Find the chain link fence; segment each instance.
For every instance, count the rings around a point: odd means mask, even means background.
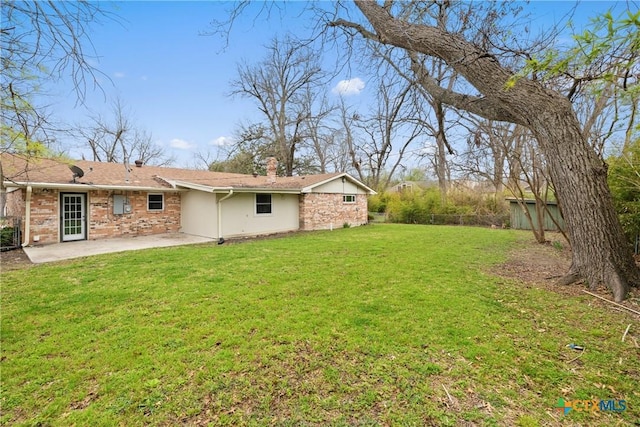
[[[405,221],[395,221],[389,218],[383,213],[369,213],[370,221],[375,223],[390,222],[416,224],[451,225],[476,226],[503,228],[510,228],[510,218],[509,214],[476,215],[472,214],[429,214],[425,216],[417,216],[413,217],[409,215]]]
[[[509,215],[480,215],[458,214],[432,214],[430,217],[430,224],[439,225],[455,225],[476,226],[480,226],[502,228],[509,228],[510,224],[510,219]]]

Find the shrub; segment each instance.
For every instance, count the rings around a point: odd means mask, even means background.
[[[417,191],[398,193],[385,193],[375,196],[376,198],[370,205],[371,212],[379,212],[384,207],[389,222],[402,223],[429,224],[433,223],[444,224],[463,224],[486,225],[490,225],[496,221],[503,223],[508,212],[507,204],[494,195],[488,195],[465,190],[453,190],[448,194],[445,204],[438,188],[429,188],[422,191]],[[500,217],[495,220],[475,218],[479,216],[491,218]]]
[[[616,155],[612,156],[608,159],[609,167],[609,171],[608,180],[617,213],[624,231],[631,243],[635,241],[636,237],[640,232],[640,139],[636,139]]]
[[[378,213],[385,213],[390,196],[391,193],[385,193],[379,193],[368,198],[368,211]]]
[[[14,241],[14,234],[17,230],[13,227],[6,227],[1,229],[0,230],[0,246],[3,247],[7,247],[14,246],[18,243]]]

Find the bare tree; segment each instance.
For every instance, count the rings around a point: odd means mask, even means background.
[[[416,100],[416,106],[422,104],[413,111],[408,110],[405,120],[411,120],[422,125],[422,136],[427,135],[434,140],[433,150],[419,155],[420,159],[427,159],[432,164],[444,203],[448,190],[451,170],[448,157],[455,154],[454,146],[449,140],[448,133],[459,121],[460,111],[453,109],[426,90],[422,89],[423,100]],[[415,74],[419,74],[424,70],[439,84],[452,91],[458,81],[458,73],[439,58],[414,51],[400,49],[390,44],[379,43],[376,39],[364,37],[366,47],[358,51],[358,57],[366,57],[371,64],[371,58],[381,64],[374,68],[388,70],[382,74],[392,72],[415,84],[415,88],[420,88],[420,80],[415,78]],[[401,11],[404,18],[419,21],[432,21],[439,27],[453,26],[456,32],[476,31],[477,24],[472,17],[482,14],[483,6],[456,3],[455,8],[452,2],[431,2],[429,7],[424,7],[424,2],[413,2]],[[490,27],[502,16],[511,10],[509,5],[499,8],[500,13],[496,13],[483,22],[483,27]],[[359,30],[355,27],[342,26],[351,35],[346,45],[351,49],[357,49],[354,36]],[[327,24],[335,26],[335,21]],[[364,56],[362,52],[371,52]]]
[[[362,162],[358,158],[356,151],[358,145],[357,138],[354,132],[355,124],[360,118],[358,114],[350,110],[343,100],[342,100],[339,106],[339,121],[340,123],[338,127],[340,129],[338,133],[341,143],[340,145],[344,147],[345,152],[350,160],[350,167],[362,182],[366,182],[366,176],[362,166]]]
[[[406,19],[401,6],[395,7],[395,2],[386,2],[383,7],[376,2],[355,0],[355,4],[367,21],[366,25],[341,19],[334,20],[334,25],[354,31],[373,42],[392,45],[410,52],[417,52],[441,59],[465,79],[472,91],[456,91],[441,87],[435,79],[423,70],[417,76],[423,87],[435,98],[444,103],[488,119],[519,124],[530,129],[549,165],[550,173],[568,225],[568,233],[572,246],[572,263],[569,273],[558,282],[566,284],[584,280],[594,287],[602,283],[608,285],[617,301],[625,298],[631,285],[640,285],[640,273],[625,243],[625,237],[615,212],[606,179],[606,166],[586,140],[570,100],[561,92],[551,89],[530,74],[515,78],[513,70],[501,62],[501,55],[508,51],[488,30],[478,42],[437,25],[421,22],[416,24]]]
[[[556,225],[558,230],[568,239],[565,233],[549,210],[548,203],[554,192],[549,176],[549,169],[546,161],[539,151],[535,140],[527,129],[520,126],[514,126],[512,135],[507,136],[506,140],[513,140],[516,148],[507,158],[510,170],[514,171],[514,175],[506,183],[506,187],[516,199],[531,228],[536,240],[540,243],[546,243],[546,234],[545,217],[549,217]],[[535,219],[531,215],[525,200],[531,197],[534,199]],[[527,184],[524,189],[522,183]]]
[[[416,119],[421,108],[421,103],[417,101],[417,93],[412,82],[396,77],[384,79],[379,82],[377,93],[377,106],[365,117],[354,116],[351,124],[345,123],[345,127],[354,126],[358,129],[361,136],[357,138],[350,137],[351,147],[350,152],[351,160],[363,181],[374,188],[386,188],[396,170],[405,158],[405,154],[410,146],[415,143],[423,131],[423,121]]]
[[[312,112],[307,118],[304,123],[303,137],[303,146],[306,150],[313,166],[317,169],[316,173],[328,173],[336,161],[336,151],[334,150],[336,131],[330,124],[330,116],[337,109],[330,104],[325,93],[317,89],[309,87],[306,92],[304,100],[305,106],[305,110]]]
[[[464,126],[469,129],[466,148],[461,151],[454,167],[465,175],[469,175],[490,182],[495,190],[496,198],[503,192],[505,182],[518,181],[519,169],[510,167],[509,156],[515,157],[519,155],[520,149],[518,145],[519,139],[515,130],[515,125],[489,120],[477,120],[474,116],[467,119],[469,124]]]
[[[52,139],[51,132],[57,130],[45,106],[34,104],[33,96],[40,92],[41,83],[45,80],[57,79],[63,76],[69,76],[74,84],[78,100],[82,101],[88,85],[98,86],[96,75],[101,73],[90,63],[91,55],[90,26],[102,18],[111,17],[97,3],[86,1],[68,2],[46,1],[3,1],[0,5],[0,44],[2,71],[0,75],[0,150],[31,156],[44,154]],[[0,212],[4,210],[5,190],[2,166],[0,162]]]
[[[429,117],[436,120],[427,120],[424,124],[425,128],[435,140],[435,152],[432,161],[444,205],[449,186],[450,174],[450,166],[447,160],[447,155],[454,155],[455,151],[447,136],[448,130],[446,125],[448,109],[446,104],[440,99],[431,95],[428,90],[422,90],[431,110]],[[416,20],[432,19],[438,27],[445,28],[452,22],[456,32],[465,32],[473,25],[474,8],[471,4],[463,5],[458,8],[452,7],[450,2],[436,2],[435,8],[420,8],[410,9],[411,13],[416,14]],[[453,90],[457,81],[458,74],[440,58],[429,55],[425,55],[414,51],[408,51],[407,54],[411,61],[411,69],[419,74],[424,70],[436,81],[439,86],[444,86],[448,90]],[[412,79],[415,77],[401,71],[405,78]],[[416,83],[421,84],[420,79]]]
[[[425,97],[431,109],[428,119],[423,121],[425,130],[435,139],[435,151],[432,161],[437,179],[443,203],[445,203],[450,181],[450,166],[447,160],[447,155],[453,155],[455,152],[447,137],[448,130],[446,125],[447,119],[447,106],[440,100],[432,96],[426,91],[420,91]],[[412,55],[414,63],[421,62],[421,67],[428,67],[431,69],[430,74],[441,84],[446,83],[447,88],[452,89],[456,81],[456,77],[455,73],[451,74],[444,63],[440,60],[431,60],[430,65],[424,63],[426,56],[422,59],[418,60],[417,55]],[[431,121],[431,116],[435,119]]]
[[[414,85],[414,89],[421,95],[422,99],[415,99],[416,110],[408,112],[407,119],[420,125],[422,134],[430,136],[435,141],[433,155],[422,153],[421,158],[428,158],[434,169],[443,203],[445,203],[450,181],[450,166],[446,155],[454,155],[455,151],[447,136],[448,130],[447,126],[449,111],[456,114],[455,110],[450,109],[440,100],[434,97],[427,91],[422,89],[419,83],[410,72],[411,66],[407,65],[407,70],[401,65],[404,61],[391,53],[393,49],[388,49],[386,54],[380,49],[376,49],[377,54],[399,75]],[[425,55],[419,55],[414,52],[409,52],[408,56],[413,67],[419,69],[428,69],[430,73],[439,84],[445,84],[450,90],[454,87],[456,80],[456,73],[451,71],[442,60],[432,58]],[[437,19],[445,19],[442,15]],[[423,107],[423,101],[427,101]]]
[[[261,137],[268,146],[274,151],[270,154],[279,159],[279,163],[283,165],[285,175],[289,176],[293,174],[296,155],[304,139],[308,120],[314,116],[307,101],[308,91],[313,89],[319,82],[322,76],[317,54],[306,45],[289,37],[281,41],[276,39],[269,45],[267,57],[260,63],[253,65],[238,65],[238,78],[232,82],[232,95],[245,97],[254,100],[265,120]]]
[[[516,200],[529,224],[536,239],[539,243],[546,243],[546,229],[545,218],[550,218],[555,224],[558,230],[568,241],[568,237],[549,209],[548,202],[554,195],[554,188],[549,176],[549,168],[547,162],[538,149],[536,141],[529,130],[521,126],[504,123],[495,123],[487,120],[474,134],[474,144],[478,147],[486,148],[493,162],[493,167],[489,166],[487,175],[495,185],[503,185]],[[530,214],[527,199],[534,199],[535,217]]]
[[[30,94],[42,79],[54,79],[67,75],[71,77],[80,100],[83,100],[88,84],[98,88],[97,75],[104,76],[90,62],[95,55],[90,39],[90,26],[105,18],[114,19],[114,16],[108,13],[97,3],[88,1],[62,2],[48,1],[2,2],[2,24],[0,31],[2,48],[3,80],[2,91],[8,91],[9,83],[17,94]]]
[[[93,161],[106,162],[115,162],[128,164],[132,161],[140,160],[144,163],[161,166],[173,163],[174,159],[166,154],[165,150],[160,146],[154,143],[152,135],[145,131],[136,127],[130,113],[120,99],[116,99],[112,104],[111,117],[104,117],[99,115],[92,117],[91,124],[79,129],[79,139],[86,141],[86,147],[90,149]]]

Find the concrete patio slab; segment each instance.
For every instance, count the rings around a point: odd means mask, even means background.
[[[109,253],[152,248],[184,245],[215,242],[214,239],[180,233],[171,233],[169,234],[163,234],[147,236],[137,236],[105,239],[101,240],[88,240],[59,243],[39,246],[22,247],[24,251],[33,263],[44,263],[89,256]]]

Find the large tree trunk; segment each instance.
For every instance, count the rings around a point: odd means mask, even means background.
[[[432,103],[437,120],[436,139],[436,149],[435,166],[436,174],[441,195],[442,204],[445,205],[449,188],[449,180],[448,167],[446,157],[447,149],[449,145],[446,139],[445,126],[444,121],[445,115],[442,103],[435,100]]]
[[[550,167],[550,171],[564,215],[572,248],[572,264],[569,273],[561,282],[568,283],[585,280],[592,288],[604,283],[610,288],[616,301],[624,300],[630,287],[640,285],[640,271],[636,266],[615,212],[607,182],[606,166],[596,155],[580,131],[580,125],[569,101],[561,93],[546,88],[539,82],[522,78],[509,85],[512,74],[508,68],[502,66],[494,56],[460,36],[432,26],[411,24],[393,17],[387,9],[372,1],[356,0],[356,4],[374,29],[374,33],[352,22],[338,21],[334,24],[355,29],[369,39],[442,59],[480,92],[481,96],[463,94],[442,88],[419,64],[414,63],[414,72],[418,81],[435,98],[442,102],[492,120],[505,121],[523,125],[533,132]]]
[[[616,301],[622,301],[628,293],[630,285],[638,285],[640,281],[640,274],[629,251],[623,231],[615,212],[607,182],[607,168],[582,136],[578,123],[568,102],[563,103],[561,99],[551,105],[540,105],[530,127],[534,133],[549,164],[551,174],[567,225],[567,231],[572,247],[572,264],[569,272],[559,283],[567,284],[583,279],[593,288],[601,284],[608,284]]]
[[[4,216],[6,204],[6,188],[4,184],[4,177],[2,163],[0,160],[0,217]]]

